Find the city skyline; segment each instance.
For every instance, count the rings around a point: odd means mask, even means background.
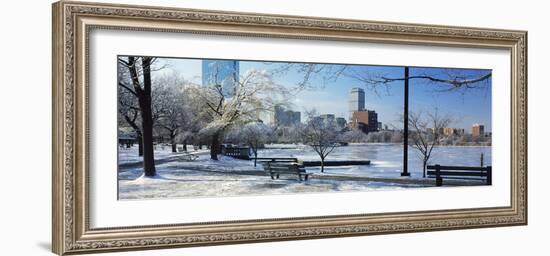
[[[323,81],[318,78],[311,79],[311,83],[315,85],[312,89],[299,91],[294,95],[286,109],[303,113],[307,110],[315,108],[319,114],[333,114],[337,117],[344,117],[349,122],[351,117],[350,102],[350,91],[354,88],[359,88],[364,91],[365,97],[363,104],[365,109],[374,110],[378,113],[378,121],[388,126],[398,128],[402,126],[399,121],[403,108],[403,89],[402,82],[397,82],[377,88],[369,88],[348,77],[342,77],[335,81]],[[486,132],[491,132],[491,93],[492,85],[490,79],[486,90],[472,90],[466,93],[451,91],[438,91],[433,84],[417,80],[410,80],[410,97],[409,101],[410,111],[424,111],[436,107],[442,112],[451,114],[457,120],[450,126],[470,131],[473,124],[478,123],[484,124]],[[189,81],[201,83],[202,75],[201,60],[193,59],[164,59],[159,59],[159,64],[168,66],[164,73],[174,72],[179,74]],[[276,70],[286,63],[249,61],[238,61],[239,71],[241,75],[253,69],[258,69],[272,71]],[[394,77],[402,76],[403,67],[362,65],[352,67],[365,72],[378,73]],[[282,75],[277,73],[273,76],[275,81],[289,88],[296,86],[304,76],[295,71],[289,71]],[[447,72],[452,72],[460,69],[430,68],[410,68],[411,75],[429,74],[434,75],[443,75]],[[480,70],[459,70],[467,74],[474,74]]]

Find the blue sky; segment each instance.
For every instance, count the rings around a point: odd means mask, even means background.
[[[298,111],[314,108],[321,114],[334,114],[347,119],[349,92],[354,87],[359,87],[365,89],[365,104],[367,109],[376,111],[380,122],[390,125],[399,126],[399,117],[403,110],[403,81],[397,81],[385,86],[377,86],[375,90],[366,86],[356,79],[346,76],[339,76],[335,81],[325,81],[320,74],[311,78],[311,89],[303,90],[297,93],[291,100],[293,110]],[[411,79],[409,85],[409,107],[411,112],[428,111],[436,106],[441,113],[451,115],[454,120],[452,127],[464,129],[469,132],[473,123],[484,123],[486,131],[491,131],[491,81],[481,84],[481,88],[453,91],[443,91],[446,87],[428,82],[424,79]],[[201,79],[201,60],[193,59],[171,59],[165,58],[159,60],[159,64],[166,65],[163,73],[176,73],[193,82],[200,83]],[[475,77],[491,71],[483,70],[410,67],[410,76],[419,75],[428,75],[446,79],[450,75],[459,75],[467,77]],[[354,70],[365,73],[388,77],[403,77],[404,67],[398,67],[362,65],[360,66],[348,66],[348,70]],[[273,70],[281,67],[282,63],[247,61],[240,61],[240,72],[244,74],[251,69],[260,69]],[[303,78],[303,74],[292,70],[282,74],[274,75],[275,82],[292,88]]]

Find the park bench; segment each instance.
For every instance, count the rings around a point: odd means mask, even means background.
[[[427,172],[429,178],[436,178],[436,186],[443,186],[443,178],[456,179],[484,180],[488,186],[492,184],[492,166],[483,167],[455,166],[429,165],[427,167],[428,171]]]
[[[298,180],[302,182],[302,176],[304,176],[304,180],[307,181],[309,176],[306,172],[304,167],[295,162],[280,162],[270,161],[266,161],[262,163],[265,171],[268,172],[272,179],[279,178],[280,174],[294,174],[298,176]]]

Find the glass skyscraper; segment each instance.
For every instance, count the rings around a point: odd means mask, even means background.
[[[225,97],[230,98],[234,96],[236,92],[238,84],[239,74],[239,62],[235,60],[202,60],[202,86],[222,86],[222,92]]]

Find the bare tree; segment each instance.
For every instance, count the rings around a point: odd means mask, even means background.
[[[285,74],[291,71],[302,74],[302,78],[297,84],[297,89],[308,89],[312,87],[313,81],[320,80],[320,84],[324,84],[336,81],[341,77],[345,77],[353,79],[361,83],[366,87],[376,92],[379,88],[387,86],[394,82],[409,80],[423,80],[438,86],[434,89],[439,92],[461,90],[464,92],[468,89],[481,88],[487,88],[486,84],[490,81],[493,73],[489,70],[477,70],[477,71],[446,68],[442,68],[440,74],[436,75],[425,72],[409,76],[392,76],[378,72],[369,71],[369,66],[357,65],[323,64],[311,63],[288,63],[283,65],[276,70],[278,74]]]
[[[432,154],[434,147],[439,144],[443,136],[443,128],[448,127],[452,120],[449,115],[440,115],[436,107],[432,112],[422,113],[424,112],[413,113],[409,113],[408,123],[412,130],[410,139],[412,140],[412,147],[418,151],[423,164],[423,177],[426,177],[426,170],[427,164]]]
[[[155,81],[156,85],[154,91],[154,101],[153,105],[154,113],[155,127],[159,127],[167,133],[169,137],[172,150],[172,152],[177,152],[177,146],[179,135],[191,128],[191,125],[194,114],[190,106],[191,102],[189,95],[185,94],[185,88],[188,82],[175,75],[167,75]]]
[[[134,94],[131,93],[119,85],[117,88],[118,94],[118,119],[119,127],[130,127],[134,131],[138,145],[138,156],[143,156],[143,149],[141,125],[139,105],[137,99]],[[117,67],[117,76],[118,82],[126,84],[130,83],[129,74],[128,69],[119,64]]]
[[[176,138],[182,130],[182,128],[186,119],[186,115],[182,101],[180,97],[176,94],[172,94],[172,96],[165,98],[164,101],[167,105],[163,113],[159,117],[159,121],[155,124],[167,131],[170,140],[171,148],[172,152],[177,152],[177,146]]]
[[[121,126],[128,125],[134,132],[136,136],[138,143],[138,156],[143,156],[143,144],[142,142],[143,138],[141,130],[140,117],[139,113],[140,111],[137,105],[137,101],[134,96],[119,87],[118,91],[118,103],[119,125]]]
[[[143,166],[145,176],[155,176],[156,172],[154,160],[153,133],[153,118],[151,94],[151,67],[156,58],[149,57],[140,57],[130,56],[128,57],[119,57],[118,60],[119,67],[127,69],[129,76],[130,84],[127,83],[125,79],[119,79],[118,86],[124,89],[137,98],[140,112],[143,149]]]
[[[204,104],[200,95],[201,90],[199,85],[187,81],[183,91],[183,94],[186,96],[187,108],[189,111],[188,119],[185,124],[184,132],[179,135],[180,141],[182,141],[184,145],[184,150],[187,150],[187,144],[189,143],[198,144],[199,148],[201,145],[201,139],[200,132],[203,127],[207,126],[208,123],[212,121],[209,116],[205,113]]]
[[[129,126],[134,132],[139,145],[138,154],[139,156],[143,156],[143,138],[141,126],[141,118],[138,98],[132,93],[122,86],[118,86],[118,102],[119,122],[121,126]],[[166,97],[171,95],[164,85],[165,83],[162,78],[160,81],[154,81],[152,85],[151,94],[151,99],[152,119],[154,124],[156,124],[159,118],[165,114],[168,106],[165,99]],[[123,84],[131,84],[131,82],[128,69],[119,65],[118,75],[119,82]]]
[[[250,147],[254,156],[254,166],[256,167],[257,163],[258,151],[259,147],[262,146],[271,138],[273,131],[270,127],[264,124],[263,122],[256,121],[247,124],[237,130],[236,129],[236,134],[237,140],[241,143],[245,144]]]
[[[330,64],[296,63],[286,63],[281,65],[277,68],[273,70],[274,74],[279,75],[287,75],[288,72],[294,72],[303,75],[302,79],[298,81],[295,88],[297,91],[305,89],[313,89],[318,86],[324,87],[327,83],[336,81],[340,76],[345,75],[346,71],[349,69],[349,65]]]
[[[335,121],[331,119],[323,119],[318,117],[315,110],[305,112],[308,119],[307,124],[302,131],[302,135],[304,142],[312,148],[319,156],[321,160],[321,172],[324,172],[324,162],[326,158],[338,145],[338,129]]]

